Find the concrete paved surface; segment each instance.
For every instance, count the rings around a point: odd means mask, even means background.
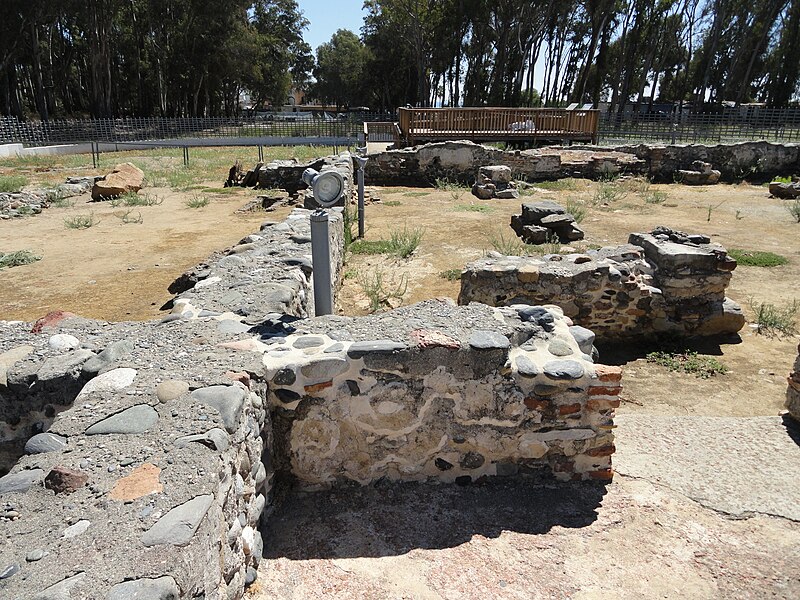
[[[346,489],[317,494],[289,494],[265,533],[265,556],[251,597],[287,599],[344,598],[382,599],[677,598],[797,598],[800,587],[800,525],[797,521],[800,449],[795,440],[800,438],[777,417],[732,418],[661,417],[626,415],[618,417],[617,476],[609,486],[588,484],[544,485],[523,481],[495,481],[468,487],[405,484]]]
[[[639,415],[621,415],[616,418],[617,452],[614,457],[615,470],[619,473],[665,485],[707,507],[738,517],[754,513],[779,516],[800,522],[800,428],[778,417],[686,417]]]

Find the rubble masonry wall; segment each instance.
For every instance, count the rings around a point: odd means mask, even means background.
[[[701,145],[670,145],[636,144],[611,147],[584,146],[552,147],[519,151],[506,151],[465,141],[451,141],[386,151],[370,155],[365,171],[366,180],[372,185],[433,185],[437,178],[473,184],[479,166],[504,165],[510,167],[516,180],[531,181],[575,177],[595,179],[623,173],[645,176],[656,182],[672,183],[678,170],[691,168],[696,159],[708,163],[721,172],[721,179],[728,182],[744,179],[766,180],[777,175],[791,175],[800,172],[800,145],[765,142],[745,142],[733,144]]]
[[[517,257],[494,254],[466,266],[461,277],[460,303],[480,302],[494,306],[524,303],[557,305],[577,324],[590,329],[602,340],[644,338],[669,333],[685,336],[704,336],[739,332],[745,321],[740,306],[724,296],[736,262],[717,244],[682,244],[648,234],[631,234],[628,245],[590,250],[586,254],[552,255],[541,257]]]
[[[0,480],[0,522],[6,542],[0,555],[0,596],[11,598],[174,598],[239,599],[256,577],[263,546],[260,524],[271,515],[276,478],[285,477],[308,489],[377,479],[471,481],[492,475],[536,474],[561,479],[610,479],[613,417],[620,389],[621,369],[592,364],[592,334],[572,325],[558,308],[459,306],[435,300],[373,317],[313,317],[308,210],[296,209],[283,223],[270,223],[229,250],[216,255],[174,282],[173,312],[157,322],[109,324],[56,312],[33,324],[0,321],[0,446],[13,452],[24,442],[24,453]],[[341,215],[334,214],[330,233],[336,272],[340,272],[343,232]]]

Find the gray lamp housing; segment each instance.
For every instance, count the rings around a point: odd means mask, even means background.
[[[313,195],[318,204],[324,208],[329,208],[335,206],[343,196],[345,191],[345,182],[342,176],[335,170],[324,171],[321,173],[311,168],[307,168],[302,175],[302,179],[312,190]]]

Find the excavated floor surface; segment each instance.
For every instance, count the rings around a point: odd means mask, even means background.
[[[466,488],[409,484],[347,489],[318,494],[294,494],[285,499],[265,535],[265,557],[252,599],[375,598],[409,599],[654,598],[796,598],[800,583],[800,528],[796,505],[800,494],[800,429],[793,429],[778,417],[716,419],[701,417],[648,417],[629,415],[619,418],[615,480],[607,487],[583,484],[543,485],[520,481],[495,481]]]

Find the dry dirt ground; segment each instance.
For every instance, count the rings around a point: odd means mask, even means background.
[[[738,339],[720,340],[691,348],[719,358],[731,371],[707,380],[672,372],[644,360],[648,347],[601,348],[601,361],[624,365],[624,400],[620,408],[615,481],[606,487],[536,487],[522,481],[456,489],[413,485],[341,490],[330,494],[289,497],[272,521],[254,598],[732,598],[800,598],[800,445],[800,435],[779,418],[798,336],[764,337],[747,325]],[[171,297],[166,287],[185,270],[255,230],[263,219],[281,219],[289,209],[268,213],[236,213],[253,192],[220,193],[202,186],[219,186],[225,174],[224,161],[186,178],[154,177],[159,186],[148,191],[164,200],[160,205],[132,208],[144,222],[125,225],[118,216],[128,209],[77,197],[74,207],[48,208],[39,216],[0,223],[0,251],[30,249],[44,256],[38,263],[0,271],[0,318],[32,320],[51,310],[62,309],[105,320],[157,319],[160,306]],[[600,184],[577,181],[535,190],[521,200],[547,199],[584,205],[586,240],[574,248],[624,243],[629,233],[660,225],[707,234],[726,247],[778,252],[790,262],[776,268],[738,267],[728,293],[753,318],[749,300],[784,305],[800,297],[800,229],[778,200],[768,198],[766,188],[746,184],[691,188],[676,185],[650,186],[668,196],[661,204],[646,204],[634,185],[606,204],[593,201]],[[349,314],[363,314],[369,304],[359,283],[380,268],[389,287],[406,288],[403,304],[437,296],[457,297],[459,283],[441,276],[492,249],[498,238],[513,239],[508,218],[520,209],[520,201],[481,201],[459,190],[388,188],[374,190],[382,201],[367,205],[367,240],[387,239],[393,230],[425,228],[419,248],[408,259],[350,253],[338,309]],[[33,180],[61,181],[65,175],[95,173],[89,166],[21,168]],[[93,212],[100,223],[84,231],[65,228],[64,218]],[[189,209],[185,202],[200,193],[211,200],[205,208]],[[0,175],[21,169],[0,165]]]

